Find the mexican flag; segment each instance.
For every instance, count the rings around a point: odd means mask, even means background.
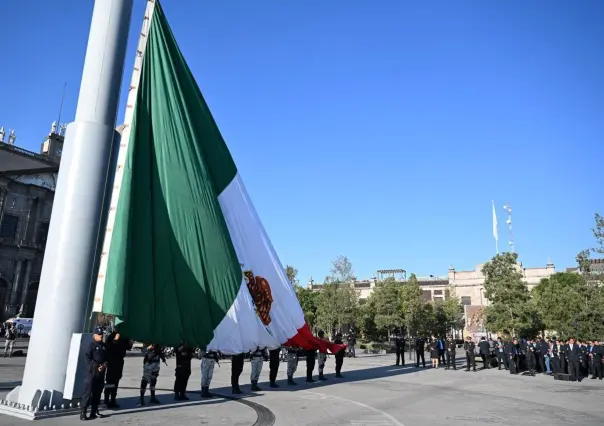
[[[196,82],[178,47],[159,2],[148,2],[142,35],[139,43],[122,139],[95,300],[97,310],[116,316],[121,324],[121,332],[134,340],[175,346],[181,342],[229,354],[243,353],[259,347],[275,348],[287,343],[309,349],[325,345],[310,333],[295,293],[256,212],[235,164]],[[342,346],[332,345],[329,350],[338,351]]]

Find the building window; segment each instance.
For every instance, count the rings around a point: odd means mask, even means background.
[[[450,290],[446,289],[448,290],[445,290],[445,299],[449,299],[450,297]]]
[[[443,295],[443,291],[441,290],[434,290],[434,294],[435,296],[439,295],[437,296],[441,296]]]
[[[461,304],[464,306],[470,306],[471,304],[471,297],[469,296],[462,296],[461,299]]]
[[[38,229],[36,241],[39,244],[46,244],[48,233],[49,227],[49,223],[47,222],[40,222],[38,226]]]
[[[443,297],[434,297],[434,302],[442,302],[444,301]]]
[[[0,225],[0,238],[5,238],[14,239],[16,236],[19,219],[20,217],[8,214],[4,214],[2,218],[2,222]]]
[[[425,301],[430,301],[432,298],[432,294],[431,290],[422,290],[422,300]]]

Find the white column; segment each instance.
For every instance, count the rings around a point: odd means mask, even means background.
[[[67,128],[64,147],[41,276],[32,332],[22,386],[12,392],[8,399],[17,399],[19,403],[39,407],[62,404],[72,333],[82,333],[89,298],[94,292],[93,268],[96,261],[105,194],[113,142],[116,134],[115,127],[133,0],[96,0],[93,13],[75,120]]]

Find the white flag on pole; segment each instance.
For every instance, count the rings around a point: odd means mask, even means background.
[[[495,209],[494,200],[492,202],[492,212],[493,218],[492,216],[493,226],[493,236],[495,240],[496,244],[496,250],[498,255],[498,224],[497,217]]]

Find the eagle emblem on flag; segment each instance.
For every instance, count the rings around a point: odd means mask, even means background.
[[[271,323],[270,312],[273,301],[273,299],[270,285],[266,279],[260,276],[255,276],[252,270],[247,270],[243,272],[246,283],[256,309],[256,312],[262,323],[267,326]]]

